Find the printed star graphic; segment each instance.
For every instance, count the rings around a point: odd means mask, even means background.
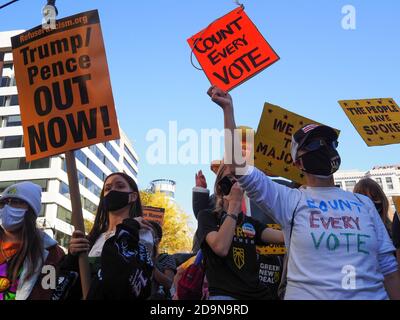
[[[268,112],[271,113],[274,111],[272,109],[268,109]]]
[[[302,126],[304,123],[305,122],[301,121],[298,123]]]
[[[349,105],[347,103],[343,103],[345,104],[343,105],[347,107]]]
[[[287,114],[286,116],[285,114],[284,119],[287,120],[288,118]]]
[[[305,177],[304,174],[301,173],[300,176],[302,179]]]
[[[354,103],[358,106],[361,104],[358,102]]]
[[[367,104],[370,105],[372,103],[369,101],[367,101]]]
[[[380,137],[380,140],[383,141],[385,139],[382,137]]]
[[[388,100],[389,103],[392,104],[393,104],[393,101],[392,100]]]
[[[382,100],[378,100],[378,103],[381,104],[382,104]]]
[[[373,141],[369,138],[366,140],[371,141]]]
[[[393,137],[391,138],[396,139],[396,136],[394,135],[391,136]]]
[[[289,168],[285,167],[287,168],[284,168],[285,173],[286,172],[289,172]]]
[[[273,162],[269,162],[266,164],[270,167],[272,167],[273,164],[271,163]]]

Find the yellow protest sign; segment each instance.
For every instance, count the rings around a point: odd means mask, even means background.
[[[258,254],[263,255],[282,255],[286,254],[286,249],[285,245],[269,244],[271,245],[261,246],[256,246],[256,250]],[[277,224],[267,224],[267,227],[270,228],[277,230],[281,230],[281,226]]]
[[[379,146],[400,143],[400,109],[392,98],[384,98],[380,99],[347,100],[338,101],[339,103],[356,129],[368,146]]]
[[[396,210],[400,215],[400,196],[393,196],[392,198],[395,205]]]
[[[292,157],[290,152],[291,140],[293,134],[299,129],[309,124],[321,124],[313,120],[306,118],[275,105],[265,103],[263,111],[255,138],[255,148],[254,152],[255,160],[255,166],[266,174],[272,176],[278,176],[283,177],[301,184],[306,184],[304,174],[294,166]]]

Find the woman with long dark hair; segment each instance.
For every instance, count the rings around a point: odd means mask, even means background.
[[[36,227],[36,221],[41,209],[41,188],[37,185],[30,182],[22,182],[10,186],[5,189],[0,199],[0,300],[50,300],[53,294],[53,290],[42,286],[42,279],[44,275],[42,271],[43,266],[53,266],[57,272],[60,263],[65,254],[55,241],[42,231]]]
[[[370,178],[364,178],[357,183],[354,188],[353,192],[364,195],[368,197],[372,200],[379,215],[382,220],[389,235],[391,236],[391,222],[388,215],[389,207],[389,202],[384,192],[377,182]]]
[[[154,238],[150,224],[142,218],[142,209],[139,192],[137,185],[133,179],[124,173],[117,172],[110,175],[106,178],[101,194],[93,228],[87,237],[79,230],[73,233],[69,248],[69,257],[67,267],[72,265],[77,269],[77,257],[80,253],[89,252],[89,260],[92,271],[92,283],[87,299],[146,299],[150,294],[150,280],[153,268],[152,259],[152,249],[154,245]]]

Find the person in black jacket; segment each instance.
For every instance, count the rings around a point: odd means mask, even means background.
[[[93,227],[87,238],[81,231],[74,231],[69,247],[69,253],[63,267],[64,270],[78,270],[78,255],[84,252],[89,252],[89,261],[91,266],[92,278],[91,286],[87,298],[89,300],[118,300],[147,299],[151,293],[151,279],[153,270],[152,251],[154,244],[154,235],[151,224],[144,220],[142,216],[142,208],[138,188],[134,180],[124,173],[114,173],[106,178],[100,197],[100,201]],[[78,280],[77,285],[71,291],[69,299],[82,298]]]

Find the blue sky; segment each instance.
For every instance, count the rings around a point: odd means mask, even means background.
[[[257,76],[231,92],[235,102],[237,123],[257,128],[264,102],[269,102],[342,130],[339,150],[342,156],[342,169],[355,169],[366,170],[375,165],[399,163],[400,145],[368,148],[359,136],[337,103],[341,99],[392,97],[399,103],[400,99],[398,74],[400,70],[400,43],[398,39],[400,27],[400,2],[396,0],[328,0],[276,1],[254,0],[245,2],[246,12],[282,59]],[[211,102],[206,94],[209,84],[204,74],[190,65],[190,50],[185,40],[235,7],[234,2],[226,0],[151,1],[57,0],[60,18],[91,9],[99,9],[115,100],[120,124],[133,142],[135,148],[141,159],[139,166],[139,183],[141,188],[146,188],[151,180],[161,178],[174,179],[177,183],[176,201],[191,215],[191,189],[194,183],[194,173],[201,168],[212,186],[214,179],[207,165],[149,165],[146,160],[146,151],[151,143],[145,140],[149,129],[158,128],[168,132],[168,121],[177,121],[178,130],[189,128],[196,130],[211,128],[222,129],[222,114],[219,108]],[[29,29],[41,23],[41,10],[45,0],[22,0],[0,11],[0,30]],[[343,16],[341,12],[344,5],[353,5],[356,10],[356,30],[344,30],[340,24]]]

